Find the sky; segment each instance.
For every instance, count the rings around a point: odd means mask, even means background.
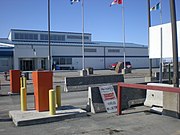
[[[42,30],[44,31],[48,30],[48,25],[47,4],[47,0],[0,0],[0,38],[6,38],[11,28],[12,29]],[[92,33],[92,41],[118,42],[123,42],[123,38],[122,11],[122,5],[114,5],[110,7],[110,3],[114,0],[84,0],[84,29],[85,33]],[[125,42],[146,45],[148,44],[148,27],[147,4],[147,0],[124,0],[124,7],[125,29]],[[52,0],[50,5],[51,9],[51,31],[70,32],[82,32],[82,9],[80,3],[70,4],[70,0]],[[162,13],[163,23],[167,23],[171,21],[170,16],[169,0],[162,0]],[[159,11],[151,11],[151,22],[152,26],[160,24],[160,17]],[[177,5],[180,5],[180,0],[175,0],[176,6],[176,13],[177,20],[180,20],[180,9]],[[151,7],[158,3],[160,0],[151,0]]]

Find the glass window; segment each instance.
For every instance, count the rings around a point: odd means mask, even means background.
[[[1,58],[0,61],[1,64],[0,65],[4,67],[5,67],[9,66],[9,63],[8,58]]]
[[[120,49],[108,49],[108,52],[111,53],[120,53]]]
[[[65,35],[51,35],[51,40],[56,41],[65,41]],[[48,34],[41,34],[40,36],[40,40],[48,40]]]
[[[48,40],[48,35],[46,34],[41,34],[40,36],[40,40]]]
[[[60,60],[60,64],[63,65],[71,65],[72,63],[72,58],[66,57],[61,57]]]
[[[59,59],[60,58],[53,58],[53,64],[55,64],[59,65],[60,64]]]
[[[66,64],[72,64],[72,58],[67,58],[66,60]]]
[[[94,48],[85,48],[84,51],[87,52],[95,52],[98,51]]]
[[[38,40],[38,34],[24,33],[15,33],[15,39],[19,39],[17,40],[21,39],[20,40],[26,39],[31,40]]]
[[[82,36],[72,35],[68,35],[67,38],[70,39],[82,39]],[[84,39],[88,40],[90,38],[88,36],[84,36]]]
[[[65,58],[60,58],[60,63],[61,65],[65,65]]]

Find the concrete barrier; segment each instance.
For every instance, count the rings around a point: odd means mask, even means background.
[[[65,81],[64,90],[65,92],[78,91],[88,90],[88,87],[91,87],[96,86],[96,87],[100,85],[115,84],[119,82],[124,82],[124,78],[122,74],[118,74],[114,75],[100,75],[86,76],[70,77],[65,77]]]
[[[172,86],[174,85],[164,84],[156,84],[162,86],[154,86],[135,84],[131,84],[120,82],[118,84],[118,104],[117,108],[118,108],[117,114],[120,115],[122,114],[122,88],[126,88],[141,89],[145,89],[143,90],[149,89],[157,91],[163,91],[163,109],[160,109],[160,110],[163,115],[172,116],[170,117],[180,118],[180,88],[174,87]],[[156,109],[155,111],[160,111]],[[152,107],[151,109],[153,109]]]
[[[147,106],[151,107],[154,106],[158,106],[162,107],[163,105],[163,92],[161,91],[147,90],[146,97],[146,101],[145,99],[144,105]],[[161,86],[163,86],[158,83],[149,83],[146,85]]]
[[[163,91],[148,90],[147,89],[146,99],[144,103],[145,106],[150,106],[148,107],[156,106],[163,107]],[[147,85],[157,86],[172,87],[172,85],[159,83],[148,83]]]
[[[125,109],[126,109],[133,105],[143,104],[145,100],[146,92],[145,90],[126,88],[123,88],[122,93],[122,108]],[[99,87],[89,87],[88,90],[88,105],[87,109],[88,108],[90,112],[95,113],[105,112],[106,110],[102,99],[101,96],[99,89]],[[117,96],[117,85],[115,85],[113,86],[116,94]]]

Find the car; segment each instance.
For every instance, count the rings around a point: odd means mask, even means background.
[[[120,63],[120,68],[123,69],[124,67],[124,62],[123,62],[117,62],[112,64],[108,67],[110,68],[108,69],[115,70],[116,67],[118,63]],[[126,61],[126,69],[132,69],[132,66],[130,62],[128,61]]]
[[[118,63],[117,61],[116,63],[114,63],[110,65],[109,64],[109,69],[114,70],[115,70],[116,66]]]

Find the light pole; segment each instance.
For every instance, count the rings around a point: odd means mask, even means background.
[[[170,0],[170,4],[171,18],[172,34],[172,39],[173,55],[173,70],[174,72],[173,77],[173,81],[174,87],[179,87],[179,76],[178,61],[178,49],[177,36],[177,32],[176,17],[175,2],[175,0]]]
[[[124,10],[124,2],[123,0],[122,7],[122,24],[123,30],[122,28],[123,32],[123,56],[124,54],[123,58],[124,56],[124,74],[126,74],[126,55],[125,42],[125,23]]]
[[[82,68],[84,71],[85,67],[85,57],[84,54],[85,56],[84,49],[84,0],[82,0]]]
[[[50,0],[48,0],[48,70],[51,70],[51,51],[50,38]]]
[[[151,20],[150,7],[150,0],[148,0],[148,50],[150,46],[149,33],[149,29],[151,26]],[[152,77],[152,59],[149,59],[149,72],[151,79]]]
[[[160,34],[161,38],[160,36],[161,40],[159,41],[161,41],[160,46],[160,73],[159,78],[160,76],[159,81],[161,84],[162,82],[162,78],[163,72],[162,74],[163,62],[163,34],[162,23],[163,25],[162,16],[162,0],[159,1],[159,2],[161,6],[160,9],[160,24],[161,22]]]

